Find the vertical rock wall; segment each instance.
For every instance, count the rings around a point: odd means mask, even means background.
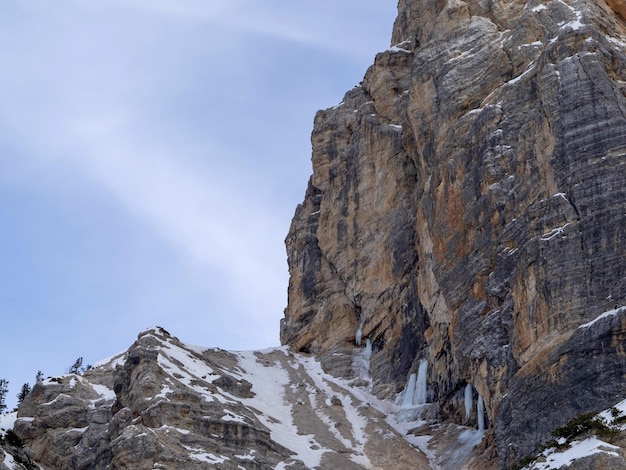
[[[504,466],[520,459],[549,437],[549,431],[581,412],[601,410],[624,398],[626,314],[626,251],[626,25],[615,2],[591,1],[400,0],[390,49],[378,55],[360,85],[348,92],[340,105],[316,114],[313,135],[313,174],[303,203],[298,207],[286,241],[290,271],[289,302],[281,327],[281,340],[299,350],[319,354],[328,368],[341,375],[350,375],[350,355],[360,336],[373,344],[371,367],[377,394],[398,392],[421,358],[428,358],[430,398],[439,402],[442,417],[455,418],[465,385],[470,382],[485,400],[489,438]],[[578,328],[615,307],[616,312],[585,328]]]

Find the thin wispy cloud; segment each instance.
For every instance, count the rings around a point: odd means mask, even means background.
[[[0,357],[0,376],[19,386],[41,369],[47,374],[61,373],[64,365],[81,355],[91,362],[126,348],[139,329],[160,324],[188,341],[223,347],[262,347],[278,343],[278,324],[287,301],[287,265],[283,241],[296,205],[301,201],[310,171],[310,133],[315,110],[338,103],[344,92],[361,79],[375,52],[387,47],[394,6],[375,1],[304,1],[110,0],[103,2],[30,0],[0,4],[0,54],[3,58],[3,73],[0,77],[0,206],[3,229],[0,233],[0,309],[11,355]]]
[[[261,3],[254,0],[232,0],[228,2],[208,2],[200,0],[189,0],[181,2],[173,2],[164,0],[128,2],[118,0],[111,2],[116,8],[147,12],[167,18],[180,18],[197,23],[203,23],[222,30],[251,35],[262,35],[311,47],[319,48],[338,54],[361,57],[370,57],[369,47],[356,46],[352,39],[357,37],[368,42],[368,36],[361,33],[369,26],[372,17],[380,11],[373,3],[351,0],[345,0],[340,3],[333,0],[325,0],[297,2],[287,2],[276,0],[269,0]]]
[[[276,238],[284,229],[284,222],[275,219],[265,200],[257,198],[241,185],[219,179],[224,172],[217,168],[215,172],[198,175],[190,168],[172,158],[170,153],[166,158],[150,149],[112,147],[102,143],[94,153],[80,156],[75,164],[82,166],[100,185],[110,191],[130,212],[150,225],[158,235],[174,245],[188,263],[204,265],[228,277],[233,285],[246,286],[239,298],[256,304],[269,302],[280,308],[281,299],[270,299],[286,285],[285,265],[280,262],[285,256],[281,238]]]

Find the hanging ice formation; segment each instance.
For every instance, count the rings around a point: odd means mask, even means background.
[[[365,348],[361,349],[354,349],[352,356],[352,370],[355,376],[359,377],[361,379],[367,380],[371,378],[370,375],[370,361],[372,353],[372,346],[371,339],[367,337]]]
[[[478,401],[477,410],[478,430],[480,431],[484,431],[485,429],[484,405],[483,397],[479,394]]]
[[[426,404],[427,392],[426,382],[427,376],[427,369],[428,365],[427,360],[423,359],[420,363],[418,370],[414,396],[413,404],[418,406]]]
[[[423,411],[427,403],[427,374],[428,364],[426,359],[420,361],[417,373],[411,373],[406,386],[404,392],[397,417],[398,421],[414,421],[422,418]]]
[[[416,378],[416,374],[412,373],[409,378],[407,385],[405,388],[403,399],[401,404],[402,408],[411,408],[413,405],[413,401],[415,392]]]
[[[355,338],[355,342],[356,346],[361,346],[362,338],[362,330],[364,323],[364,316],[361,310],[359,313],[359,324],[356,333]]]
[[[472,410],[473,400],[473,390],[472,385],[468,383],[465,388],[464,396],[464,400],[466,419],[469,419]]]

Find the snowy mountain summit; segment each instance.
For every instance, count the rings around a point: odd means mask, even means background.
[[[282,348],[244,353],[187,346],[158,327],[142,333],[129,350],[82,374],[51,378],[37,384],[14,416],[2,416],[3,434],[0,468],[93,469],[219,468],[224,469],[552,469],[626,469],[626,11],[623,0],[400,0],[390,48],[378,54],[360,85],[347,92],[341,103],[316,114],[312,136],[313,173],[286,240],[290,277],[287,308],[280,329]]]

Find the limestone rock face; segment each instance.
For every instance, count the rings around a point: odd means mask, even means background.
[[[512,465],[550,438],[550,431],[582,413],[604,409],[625,398],[626,392],[626,179],[626,27],[619,2],[567,0],[523,1],[400,0],[390,49],[377,55],[361,84],[348,92],[340,105],[316,114],[312,139],[312,174],[303,204],[298,206],[286,242],[290,271],[289,302],[281,327],[281,341],[297,350],[317,354],[328,371],[348,378],[355,373],[347,357],[371,343],[374,392],[388,397],[402,390],[421,359],[427,359],[429,400],[438,404],[442,418],[470,424],[463,411],[463,389],[472,385],[474,409],[479,395],[484,400],[487,434],[485,441],[503,469]]]

